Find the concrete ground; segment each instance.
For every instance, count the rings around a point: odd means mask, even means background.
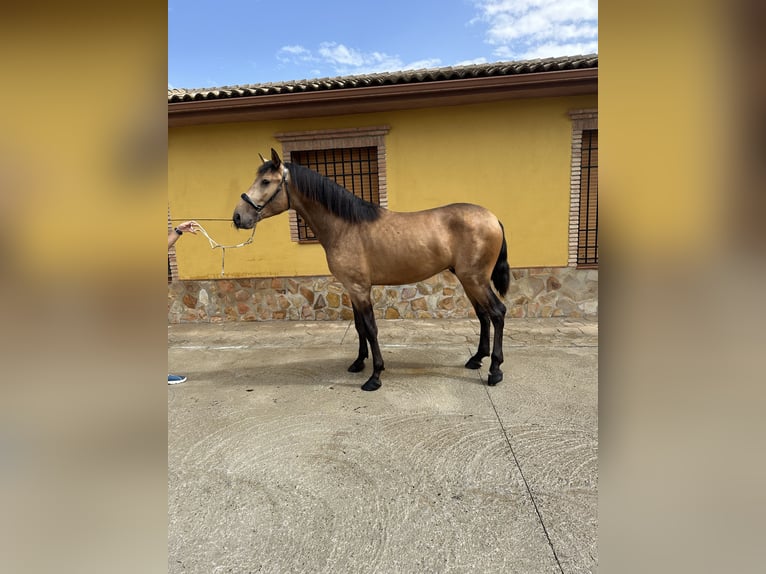
[[[494,388],[486,385],[488,358],[480,372],[462,366],[478,345],[478,320],[379,321],[379,336],[386,366],[381,390],[370,393],[359,390],[372,368],[355,375],[345,370],[356,356],[357,342],[354,326],[346,322],[277,322],[170,325],[168,339],[170,372],[188,375],[188,382],[168,387],[168,571],[172,573],[318,573],[567,573],[596,572],[598,562],[597,539],[597,323],[583,320],[506,318],[504,381]]]

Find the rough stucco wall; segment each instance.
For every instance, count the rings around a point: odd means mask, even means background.
[[[505,225],[511,267],[555,267],[567,265],[571,123],[567,113],[572,108],[597,107],[597,96],[519,100],[498,103],[308,119],[183,127],[169,129],[168,199],[173,222],[196,218],[220,244],[235,244],[244,240],[250,232],[235,231],[229,219],[240,194],[249,187],[258,165],[257,152],[267,154],[270,148],[281,149],[273,134],[277,132],[385,125],[392,126],[386,140],[389,208],[401,211],[423,209],[454,202],[478,203],[494,211]],[[252,246],[226,251],[226,276],[230,278],[323,276],[329,274],[321,246],[291,243],[286,213],[260,223]],[[217,279],[221,277],[221,251],[213,251],[204,237],[185,236],[176,246],[180,279]]]

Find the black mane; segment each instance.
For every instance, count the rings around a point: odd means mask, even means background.
[[[381,207],[358,197],[332,180],[316,172],[295,163],[284,163],[289,171],[293,183],[298,190],[308,198],[316,201],[324,206],[333,214],[350,223],[358,223],[377,220],[381,212]],[[267,168],[271,162],[267,162],[260,169]]]

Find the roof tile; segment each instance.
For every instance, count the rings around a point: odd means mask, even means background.
[[[330,77],[282,82],[190,89],[175,88],[168,90],[168,103],[174,103],[198,100],[207,100],[288,93],[344,89],[387,85],[419,83],[487,77],[593,68],[598,68],[598,54],[583,55],[518,61],[510,61],[450,67],[423,69],[338,77]]]

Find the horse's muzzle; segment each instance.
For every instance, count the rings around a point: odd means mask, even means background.
[[[242,215],[239,210],[235,210],[232,219],[234,226],[238,229],[252,229],[255,225],[257,223],[256,219],[251,216],[247,215]]]

